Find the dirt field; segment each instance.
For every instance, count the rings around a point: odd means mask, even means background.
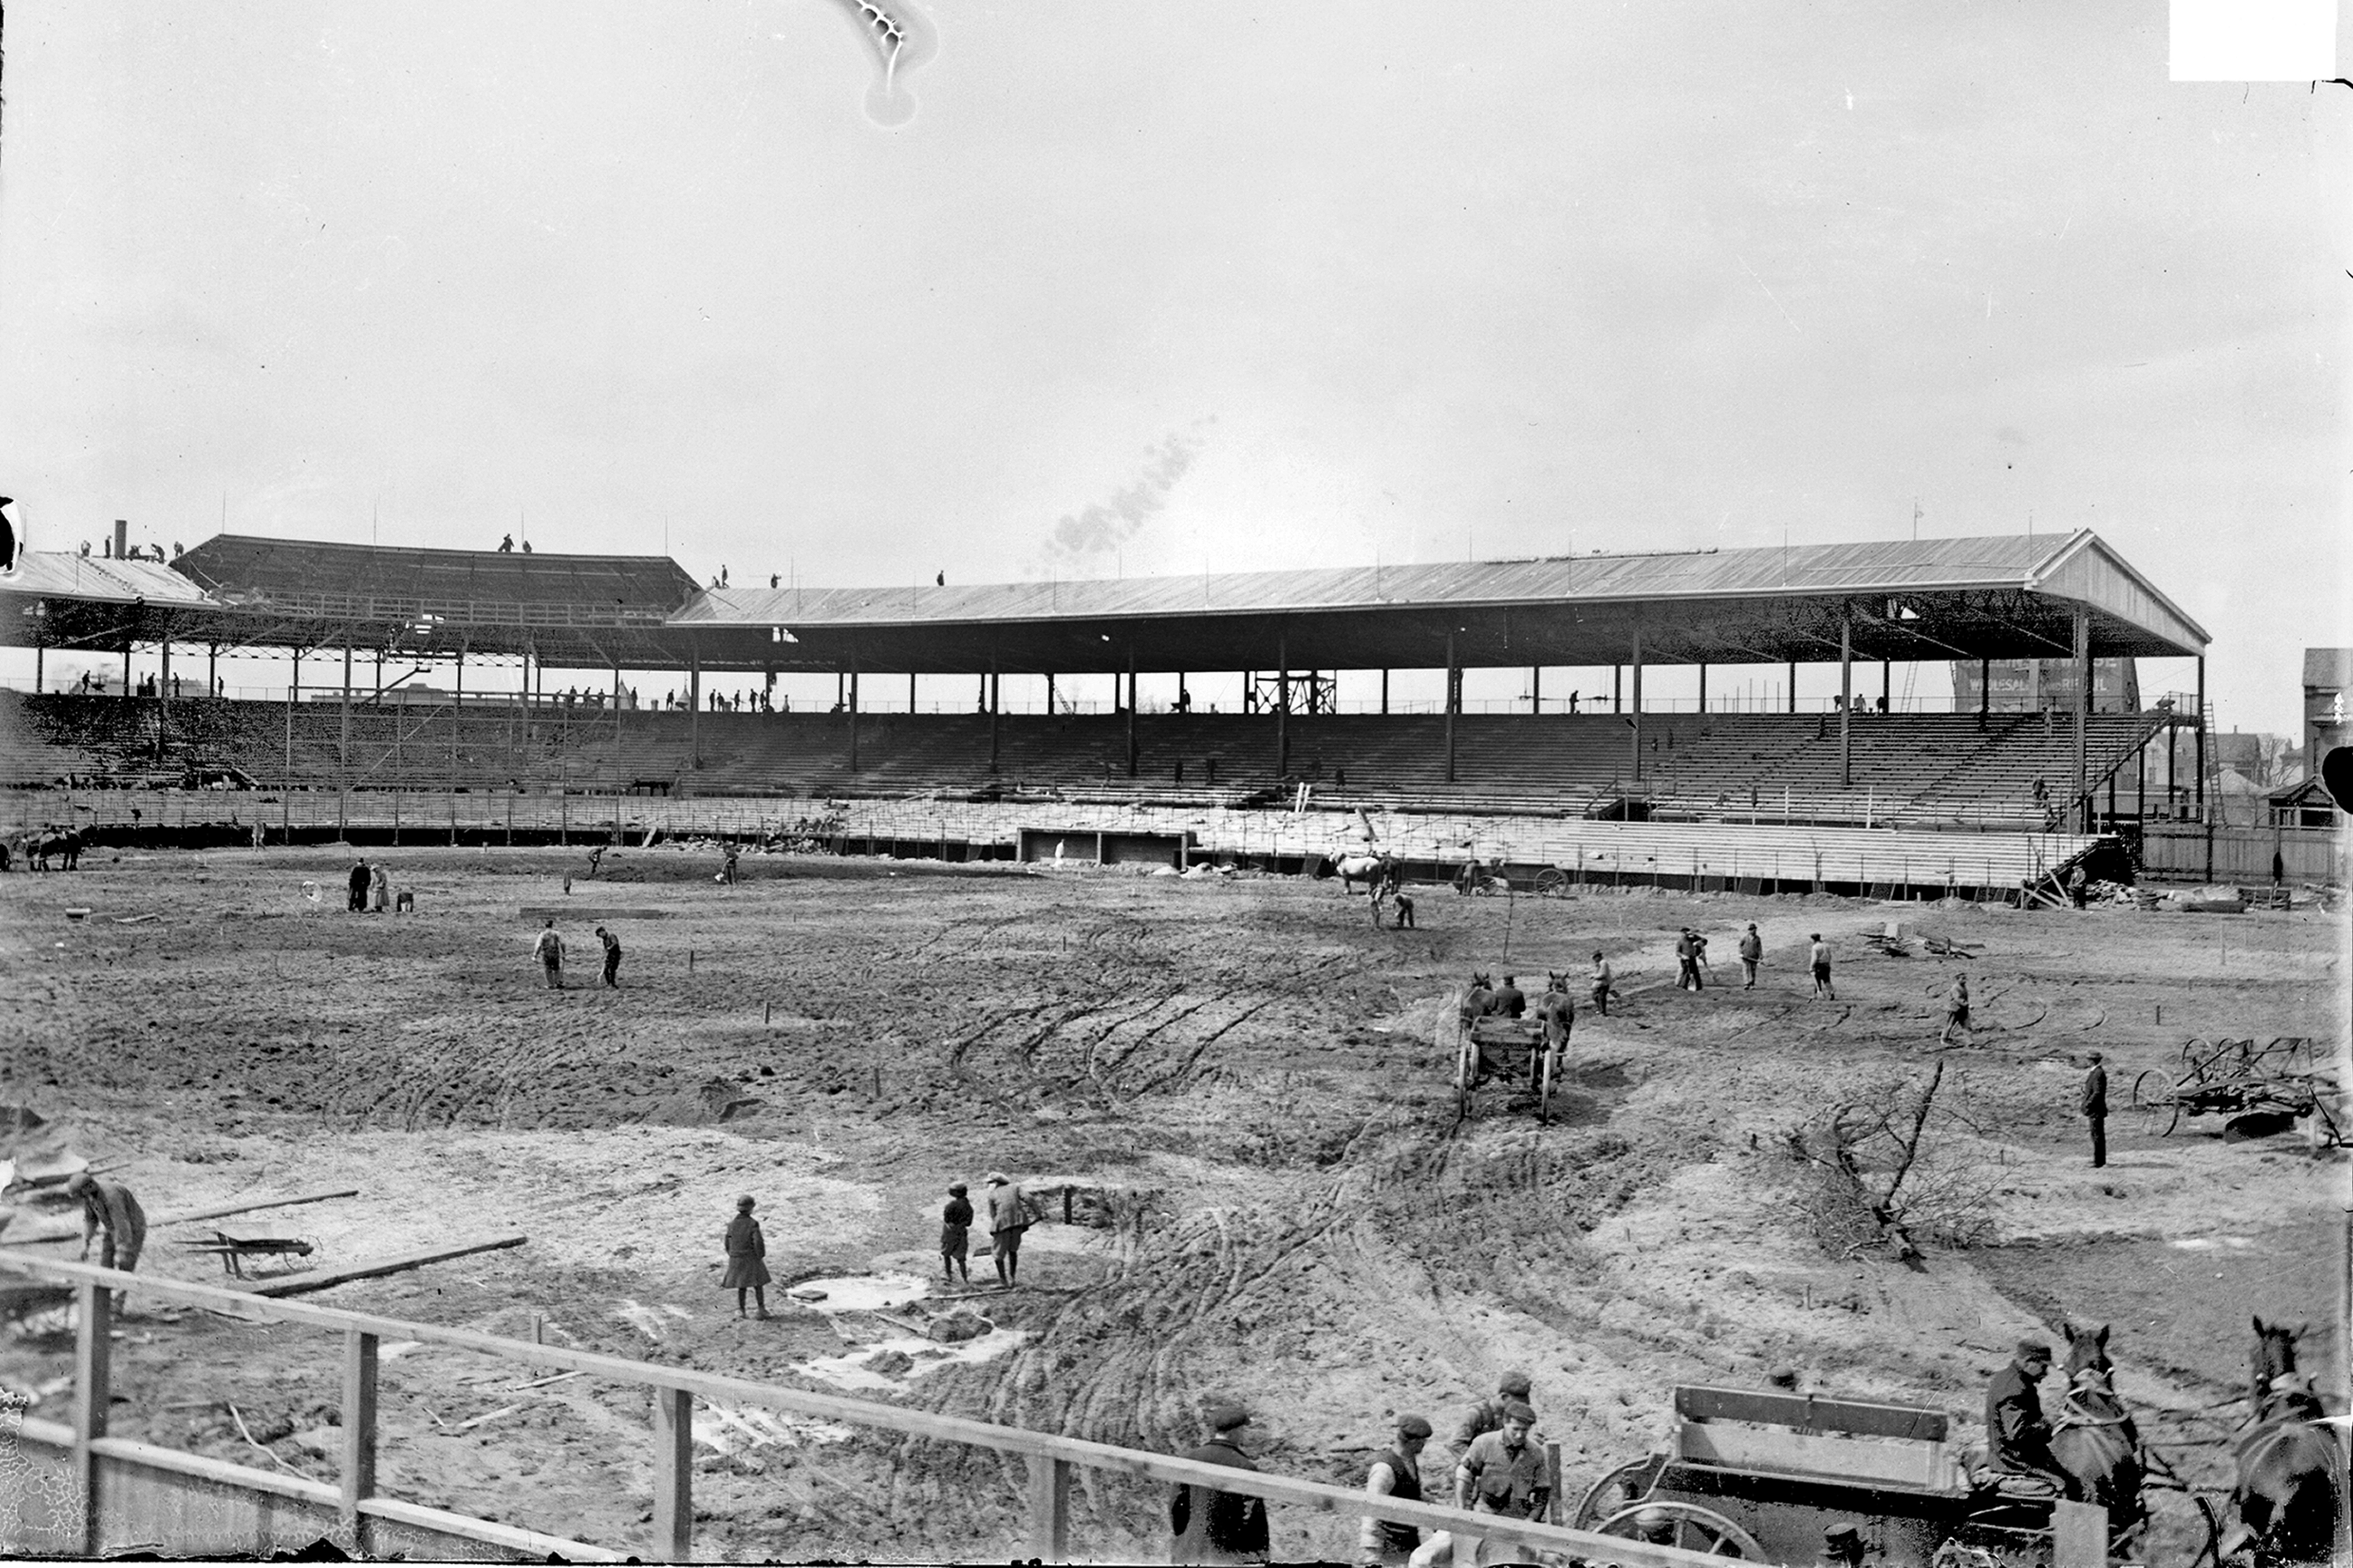
[[[2124,1105],[2137,1072],[2171,1064],[2191,1037],[2340,1036],[2346,995],[2339,916],[2076,913],[1648,893],[1511,900],[1421,891],[1419,931],[1377,931],[1337,883],[747,858],[744,886],[712,886],[713,857],[659,849],[612,855],[594,882],[579,852],[403,850],[386,856],[416,917],[343,913],[343,858],[317,851],[92,856],[79,875],[0,878],[0,1098],[77,1127],[90,1155],[114,1154],[152,1215],[346,1185],[364,1196],[258,1217],[319,1244],[319,1265],[514,1229],[529,1245],[332,1289],[311,1300],[915,1404],[1116,1443],[1185,1447],[1205,1401],[1243,1397],[1266,1417],[1269,1468],[1354,1485],[1396,1411],[1420,1410],[1440,1426],[1425,1472],[1446,1474],[1453,1423],[1512,1366],[1533,1373],[1544,1434],[1563,1445],[1572,1490],[1662,1439],[1676,1383],[1783,1387],[1940,1405],[1975,1427],[1984,1382],[2021,1332],[2111,1322],[2122,1390],[2186,1475],[2219,1482],[2218,1426],[2153,1414],[2213,1404],[2243,1383],[2248,1314],[2331,1321],[2346,1165],[2295,1136],[2226,1145],[2211,1118],[2160,1140]],[[649,1487],[644,1395],[577,1379],[539,1389],[460,1352],[385,1347],[382,1485],[396,1495],[609,1544],[641,1541]],[[1023,1529],[1018,1464],[757,1415],[702,1415],[701,1548],[739,1556],[1006,1557]],[[260,1465],[227,1409],[285,1464],[330,1478],[337,1345],[330,1336],[135,1306],[117,1357],[117,1432]],[[739,1192],[758,1196],[778,1282],[892,1271],[930,1278],[944,1185],[997,1167],[1039,1191],[1077,1183],[1081,1223],[1032,1230],[1018,1292],[980,1299],[998,1331],[939,1357],[902,1326],[930,1308],[892,1296],[890,1316],[781,1303],[775,1321],[739,1321],[718,1286],[721,1234]],[[1905,1266],[1881,1250],[1835,1257],[1817,1241],[1787,1135],[1833,1100],[1883,1103],[1943,1061],[1934,1156],[1959,1180],[1986,1176],[1985,1240]],[[1490,1090],[1461,1125],[1433,1026],[1468,969],[1583,971],[1596,947],[1612,956],[1625,997],[1607,1019],[1579,1009],[1567,1116],[1544,1128]],[[624,990],[593,989],[594,920],[567,911],[572,990],[545,991],[528,957],[534,905],[626,908]],[[1119,1484],[1089,1484],[1076,1539],[1104,1558],[1162,1553],[1161,1499]],[[53,1391],[70,1347],[54,1299],[15,1294],[0,1383]],[[2088,1049],[2110,1056],[2112,1163],[2094,1173],[2074,1098]],[[1871,954],[1858,933],[1892,916],[1983,950],[1969,962]],[[1712,934],[1718,985],[1695,997],[1673,989],[1671,942],[1686,921]],[[1940,998],[1957,967],[1978,989],[1977,1043],[1938,1051]],[[1348,1556],[1344,1526],[1276,1514],[1278,1557]],[[1837,948],[1836,1003],[1809,1000],[1802,950],[1815,930]],[[143,1268],[192,1279],[219,1271],[161,1228]],[[1753,919],[1768,941],[1764,984],[1738,990],[1734,939]],[[2180,1540],[2181,1500],[2160,1493],[2161,1552]],[[2306,1352],[2342,1374],[2317,1332]]]

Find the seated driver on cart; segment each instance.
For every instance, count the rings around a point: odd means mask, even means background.
[[[2011,1361],[1992,1377],[1986,1395],[1987,1467],[2000,1478],[2034,1478],[2048,1483],[2063,1496],[2069,1491],[2069,1477],[2059,1468],[2050,1450],[2051,1429],[2043,1416],[2036,1385],[2052,1363],[2050,1346],[2035,1339],[2020,1340]]]

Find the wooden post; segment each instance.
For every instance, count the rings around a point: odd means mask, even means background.
[[[1029,1458],[1029,1557],[1045,1563],[1059,1564],[1070,1562],[1068,1535],[1070,1487],[1072,1466],[1069,1460]]]
[[[1698,665],[1698,695],[1696,711],[1703,714],[1707,711],[1707,663],[1703,659]]]
[[[1379,712],[1385,716],[1388,713],[1389,691],[1389,670],[1384,668],[1380,672],[1380,686]]]
[[[1136,775],[1138,757],[1136,729],[1137,689],[1136,656],[1132,641],[1128,652],[1126,717],[1126,775],[1132,778]]]
[[[847,676],[848,689],[849,752],[848,758],[849,771],[854,773],[860,769],[859,744],[859,670],[855,658],[850,661]]]
[[[1000,751],[999,717],[1001,681],[996,659],[992,655],[987,680],[988,693],[987,704],[989,719],[989,772],[994,773],[998,770]]]
[[[1841,626],[1841,649],[1840,751],[1841,787],[1852,787],[1852,611],[1850,604],[1842,609]]]
[[[1977,727],[1981,731],[1985,728],[1989,711],[1990,658],[1981,658],[1979,661],[1978,700],[1977,720]]]
[[[2061,1500],[2053,1503],[2051,1568],[2104,1568],[2107,1562],[2108,1528],[2106,1509],[2098,1505]]]
[[[1541,666],[1531,667],[1531,713],[1541,713]]]
[[[75,1373],[76,1390],[72,1414],[73,1445],[69,1469],[79,1513],[79,1543],[69,1554],[88,1557],[96,1556],[103,1544],[100,1521],[100,1496],[97,1457],[90,1451],[90,1442],[106,1436],[111,1391],[111,1356],[112,1294],[106,1287],[86,1280],[76,1283],[77,1329]]]
[[[692,1513],[691,1492],[692,1394],[683,1390],[659,1386],[653,1392],[653,1433],[654,1438],[651,1555],[655,1561],[676,1563],[691,1562]]]
[[[1556,1524],[1566,1524],[1567,1505],[1563,1496],[1563,1474],[1561,1444],[1548,1440],[1546,1445],[1546,1468],[1549,1493],[1547,1521]]]
[[[342,1522],[355,1555],[372,1555],[369,1521],[359,1512],[359,1502],[375,1495],[376,1474],[377,1380],[379,1336],[354,1329],[346,1331],[343,1352],[340,1478]]]
[[[702,707],[699,651],[690,653],[689,721],[690,768],[699,767],[699,717]]]

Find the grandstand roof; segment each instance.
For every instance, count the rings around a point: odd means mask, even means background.
[[[2094,533],[2060,537],[2011,536],[1126,579],[876,589],[711,589],[700,594],[671,625],[736,635],[703,642],[706,662],[824,666],[855,658],[864,668],[944,671],[979,668],[1124,669],[1132,648],[1139,668],[1364,668],[1440,664],[1450,631],[1464,665],[1626,663],[1639,626],[1645,663],[1756,662],[1834,658],[1844,609],[1859,611],[1852,639],[1859,658],[1902,659],[2047,657],[2071,653],[2073,605],[2092,609],[2094,651],[2102,657],[2195,654],[2206,634]]]
[[[1106,580],[828,590],[703,589],[668,558],[418,550],[216,536],[164,568],[142,563],[30,555],[17,578],[0,582],[0,641],[110,648],[162,638],[268,647],[355,647],[414,656],[530,653],[558,668],[858,668],[879,672],[1070,671],[1438,667],[1451,654],[1464,667],[1627,664],[1638,636],[1644,664],[1819,662],[1837,658],[1844,628],[1858,658],[1913,660],[2068,657],[2077,606],[2087,609],[2095,657],[2162,657],[2201,653],[2206,633],[2094,533],[2058,537],[2010,536]]]
[[[516,625],[532,624],[534,610],[610,610],[617,617],[663,618],[692,598],[698,584],[669,557],[566,554],[427,549],[300,542],[224,534],[204,542],[172,563],[173,568],[225,602],[290,606],[317,605],[335,614],[377,615],[369,606],[386,600],[447,616]]]

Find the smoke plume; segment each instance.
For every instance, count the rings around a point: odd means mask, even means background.
[[[1144,469],[1134,479],[1105,499],[1059,519],[1044,549],[1045,565],[1064,567],[1082,564],[1131,541],[1163,507],[1169,493],[1193,463],[1202,444],[1199,437],[1173,432],[1155,447],[1148,447]]]

